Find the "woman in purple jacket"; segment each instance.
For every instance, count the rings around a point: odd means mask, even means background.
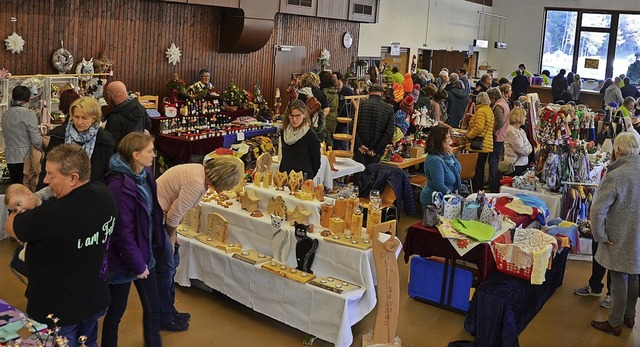
[[[118,215],[108,247],[107,281],[110,287],[111,302],[103,322],[102,347],[117,346],[119,324],[126,309],[131,282],[135,284],[143,309],[143,324],[144,346],[162,346],[159,330],[159,317],[160,303],[154,266],[156,262],[154,253],[161,252],[165,243],[165,234],[162,222],[163,213],[157,199],[157,186],[150,168],[155,156],[152,136],[134,132],[124,137],[118,145],[117,153],[112,156],[109,164],[111,171],[107,178],[107,184],[116,199],[118,207]]]

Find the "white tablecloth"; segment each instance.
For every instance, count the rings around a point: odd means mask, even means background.
[[[362,286],[362,288],[344,295],[340,295],[309,285],[302,285],[261,270],[259,266],[252,266],[194,240],[189,240],[181,237],[181,262],[174,281],[183,286],[190,286],[190,279],[198,279],[208,286],[257,311],[324,340],[334,343],[338,346],[350,346],[353,342],[351,326],[365,317],[376,305],[375,285],[376,281],[375,269],[371,250],[365,251],[339,245],[324,241],[319,235],[320,226],[316,223],[316,232],[308,235],[320,240],[312,268],[315,275],[322,276],[333,276]],[[272,254],[271,242],[272,234],[269,215],[254,219],[235,202],[230,208],[223,208],[215,203],[201,203],[202,210],[200,230],[206,228],[207,215],[212,212],[220,213],[229,221],[228,241],[242,243],[244,249],[253,249],[268,255]],[[285,227],[290,233],[290,251],[286,263],[291,266],[295,266],[295,240],[292,227],[287,223]],[[293,208],[287,200],[288,208]],[[261,207],[261,211],[267,211]]]
[[[333,189],[333,180],[341,177],[348,176],[365,170],[364,165],[350,158],[337,157],[334,165],[337,171],[331,171],[328,158],[322,154],[321,159],[321,165],[314,180],[314,185],[322,184],[329,189]],[[273,156],[273,161],[272,170],[276,172],[279,168],[279,161],[277,156]]]
[[[551,192],[547,190],[542,189],[535,192],[506,186],[500,187],[500,192],[510,194],[515,196],[515,194],[523,194],[533,196],[541,199],[546,204],[550,214],[549,218],[561,217],[562,211],[563,200],[564,196],[562,194],[558,193]]]

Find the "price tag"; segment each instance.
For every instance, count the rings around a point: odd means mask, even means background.
[[[244,132],[241,132],[237,133],[237,140],[239,141],[243,141],[245,139],[245,135]]]

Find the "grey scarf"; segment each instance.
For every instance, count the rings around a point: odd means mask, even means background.
[[[297,128],[293,128],[293,127],[290,123],[283,132],[283,138],[285,143],[289,145],[293,145],[299,140],[307,133],[310,128],[306,125],[302,125]]]

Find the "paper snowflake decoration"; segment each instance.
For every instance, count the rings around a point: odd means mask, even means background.
[[[180,47],[176,47],[175,43],[172,43],[171,47],[169,47],[165,53],[169,63],[175,65],[180,62],[181,52],[179,48]]]
[[[21,36],[14,32],[12,34],[5,39],[5,44],[7,48],[7,50],[10,50],[13,54],[22,52],[25,42]]]

